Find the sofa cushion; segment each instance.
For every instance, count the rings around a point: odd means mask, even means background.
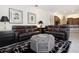
[[[62,32],[54,32],[52,33],[56,36],[61,36],[62,37],[66,35]]]
[[[18,34],[25,33],[27,31],[24,29],[16,29],[16,32],[18,32]]]

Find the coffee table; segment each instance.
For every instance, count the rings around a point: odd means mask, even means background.
[[[30,48],[34,51],[40,53],[47,53],[53,49],[55,45],[55,43],[54,36],[53,36],[50,34],[40,34],[36,35],[33,35],[31,38],[30,44]]]

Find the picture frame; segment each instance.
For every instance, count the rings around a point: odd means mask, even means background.
[[[23,23],[23,11],[11,8],[9,8],[9,15],[10,23],[16,24],[20,24]]]
[[[28,24],[36,24],[36,14],[35,13],[27,12],[27,18],[28,16],[27,21],[28,19]]]

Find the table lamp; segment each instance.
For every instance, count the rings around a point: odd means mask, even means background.
[[[6,30],[6,22],[9,22],[9,20],[7,16],[2,16],[0,21],[3,22],[4,22],[5,26],[4,30],[5,28]]]
[[[38,22],[40,28],[42,28],[42,26],[43,22],[41,21]]]

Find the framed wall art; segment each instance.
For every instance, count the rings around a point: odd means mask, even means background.
[[[28,16],[27,21],[28,19],[28,24],[36,24],[36,14],[35,13],[27,12],[27,18]]]
[[[23,12],[20,10],[15,9],[11,8],[9,8],[9,15],[10,23],[14,23],[14,24],[16,23],[21,24],[19,23],[23,23]]]

